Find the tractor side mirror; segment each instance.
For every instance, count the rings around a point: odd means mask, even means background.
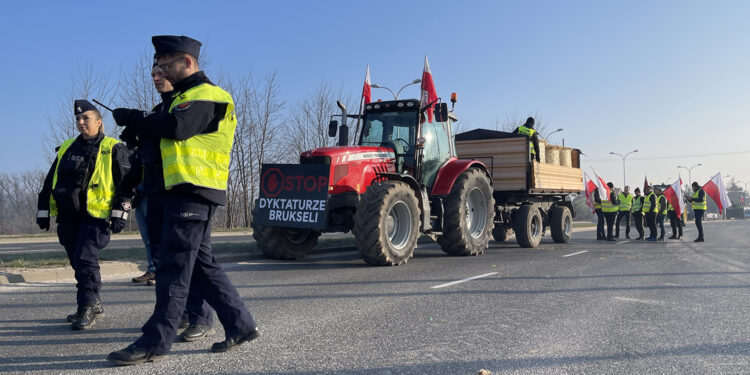
[[[338,125],[338,123],[336,120],[332,120],[329,122],[328,129],[328,133],[329,137],[336,137]]]
[[[438,103],[435,105],[434,112],[435,122],[446,122],[448,119],[448,110],[447,103]]]

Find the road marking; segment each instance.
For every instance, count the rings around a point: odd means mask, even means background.
[[[652,305],[661,305],[665,304],[661,301],[644,299],[629,298],[625,297],[621,297],[617,296],[619,297],[614,297],[615,300],[626,302],[633,302]]]
[[[624,241],[619,242],[616,244],[623,244],[629,242],[630,242],[630,240],[626,240]]]
[[[447,283],[438,285],[431,287],[433,289],[442,288],[462,283],[473,280],[490,276],[497,274],[499,273],[497,272],[493,272],[485,274],[484,274],[467,278]]]
[[[561,256],[564,257],[568,257],[581,254],[586,253],[589,251],[580,251],[578,252],[565,255]]]

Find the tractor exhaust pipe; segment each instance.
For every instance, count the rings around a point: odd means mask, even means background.
[[[347,112],[346,107],[344,104],[337,100],[337,106],[341,109],[342,113],[342,123],[339,128],[339,137],[338,146],[348,146],[348,126],[346,122],[347,120]]]

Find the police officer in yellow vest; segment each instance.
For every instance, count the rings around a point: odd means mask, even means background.
[[[524,125],[517,127],[512,133],[524,135],[529,139],[529,143],[530,157],[535,159],[538,162],[540,162],[538,132],[534,129],[535,121],[533,117],[528,117]]]
[[[630,239],[629,235],[630,231],[630,222],[631,212],[633,200],[633,196],[630,192],[629,186],[625,186],[623,191],[618,194],[618,198],[620,202],[615,227],[616,227],[615,234],[615,238],[619,238],[620,227],[620,223],[622,219],[624,219],[626,228],[625,235],[627,239]]]
[[[215,311],[224,328],[226,340],[213,344],[211,352],[225,352],[259,336],[257,325],[234,286],[213,256],[210,239],[212,218],[217,206],[225,204],[230,155],[237,121],[231,96],[225,91],[212,83],[197,66],[201,43],[186,36],[155,36],[151,39],[155,49],[158,67],[162,69],[177,93],[168,111],[155,113],[119,108],[112,112],[117,124],[131,128],[140,134],[160,138],[164,192],[159,196],[148,196],[148,220],[159,218],[164,222],[155,238],[159,238],[160,244],[156,267],[156,304],[153,315],[142,328],[143,335],[125,349],[110,353],[108,360],[117,365],[132,365],[161,359],[169,352],[189,294],[196,293],[204,298]]]
[[[704,214],[707,208],[707,203],[705,191],[701,187],[697,182],[692,182],[692,188],[694,192],[692,197],[688,197],[690,202],[691,202],[695,217],[695,223],[699,233],[698,238],[693,242],[704,242],[704,236],[702,222]]]
[[[631,212],[634,218],[635,226],[639,234],[636,240],[644,240],[643,214],[642,210],[644,202],[644,197],[640,195],[640,188],[636,187],[634,190],[634,196],[633,198]]]
[[[100,297],[101,282],[98,252],[109,244],[110,232],[117,233],[124,229],[129,213],[131,192],[121,192],[116,189],[129,170],[128,152],[124,144],[103,134],[102,129],[103,124],[100,112],[87,100],[75,100],[74,105],[75,122],[80,135],[64,141],[57,151],[57,156],[46,177],[38,201],[37,223],[41,229],[50,230],[50,216],[57,216],[57,232],[60,243],[65,249],[77,282],[77,311],[67,317],[74,330],[88,329],[95,324],[96,317],[103,312]]]
[[[667,213],[668,208],[666,196],[663,194],[663,190],[659,187],[655,187],[655,192],[657,196],[657,214],[656,219],[657,225],[660,229],[660,233],[658,241],[664,241],[665,231],[665,226],[664,224]]]
[[[613,234],[613,229],[619,207],[619,202],[615,194],[614,190],[614,186],[612,182],[608,182],[607,185],[610,189],[610,193],[608,199],[602,199],[596,195],[595,199],[598,199],[601,206],[602,212],[606,221],[607,228],[606,239],[608,241],[615,241]]]

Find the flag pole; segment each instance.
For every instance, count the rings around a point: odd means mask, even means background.
[[[359,110],[356,126],[355,128],[354,139],[355,145],[358,141],[357,134],[358,134],[363,113],[364,97],[364,95],[361,95]]]

